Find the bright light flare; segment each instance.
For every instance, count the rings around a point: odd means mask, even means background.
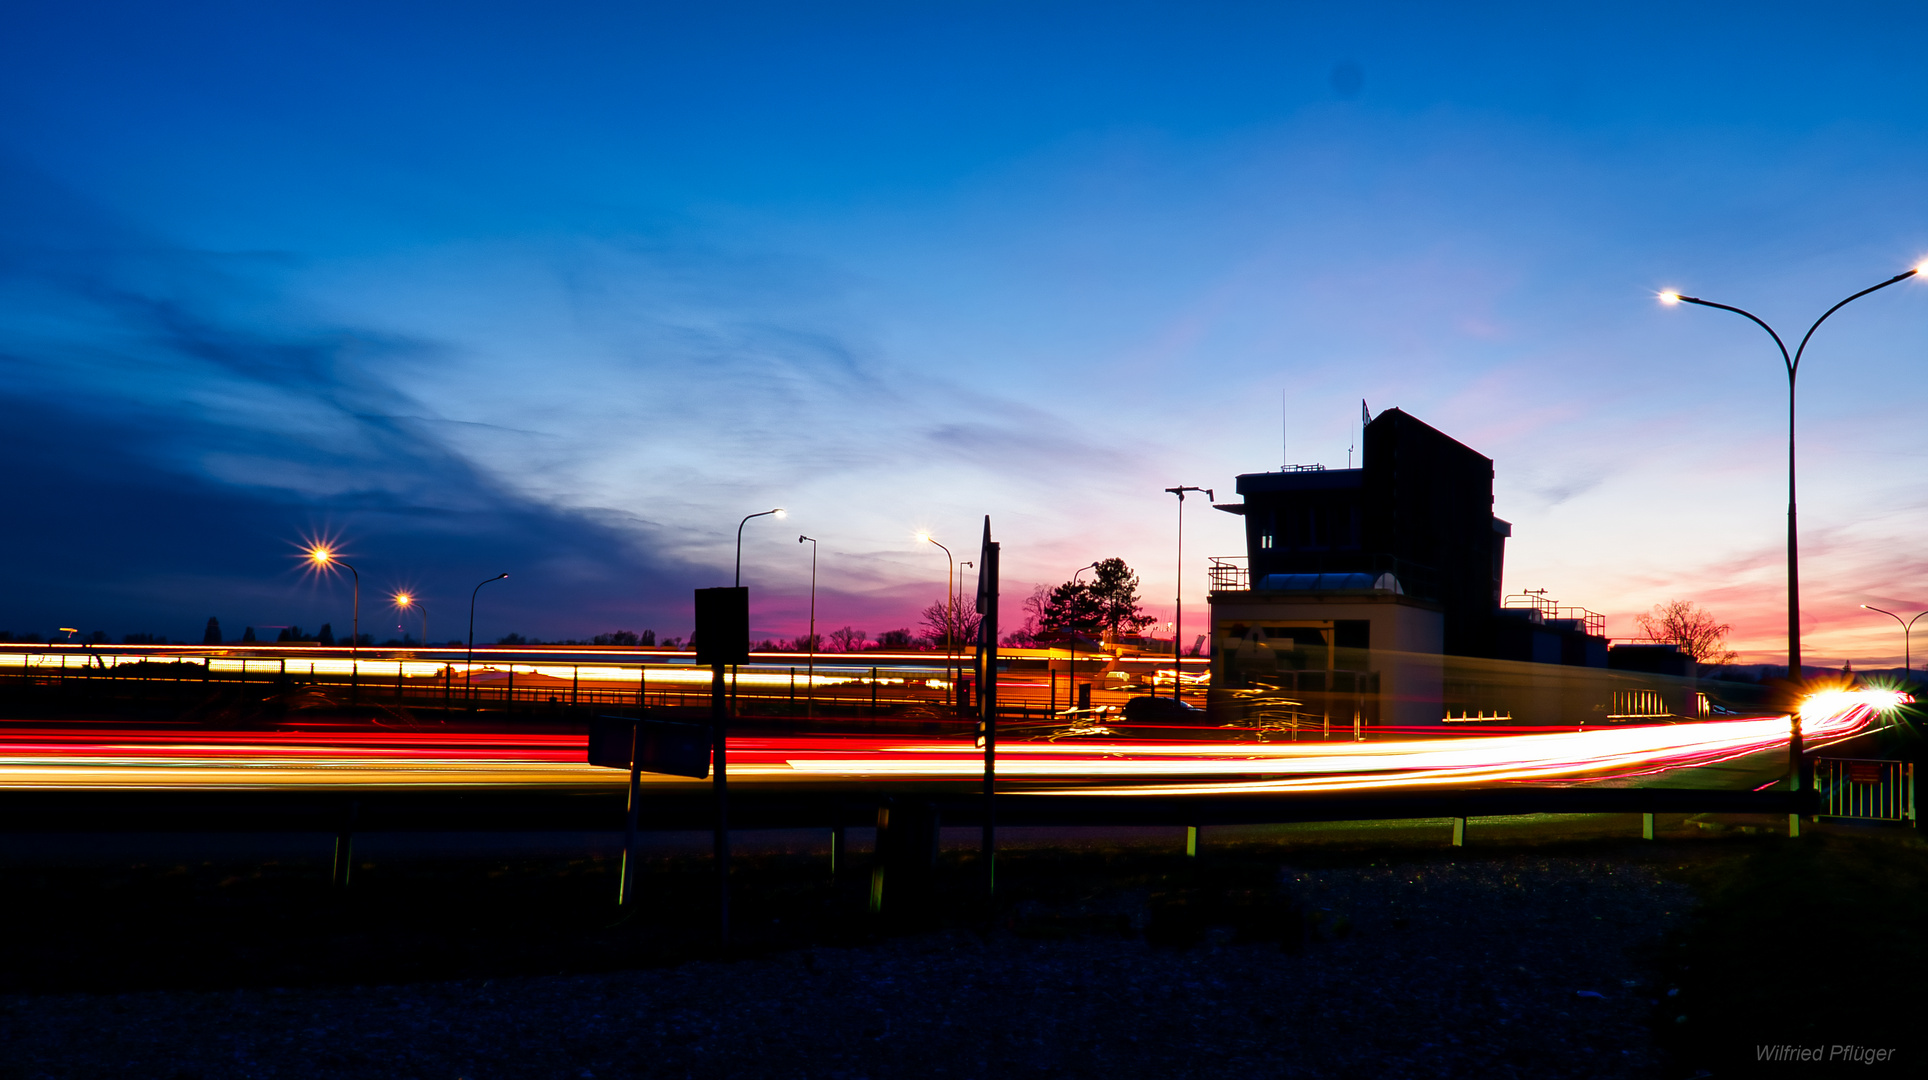
[[[392,598],[394,605],[400,608],[408,608],[415,603],[415,597],[409,593],[404,591],[395,593]]]
[[[1890,712],[1902,705],[1912,703],[1912,696],[1904,692],[1883,688],[1865,688],[1860,690],[1837,689],[1817,692],[1803,699],[1799,709],[1804,731],[1809,726],[1862,705],[1879,713]]]
[[[1681,302],[1681,296],[1678,292],[1672,291],[1663,291],[1658,294],[1658,298],[1661,303],[1668,305],[1675,305]]]

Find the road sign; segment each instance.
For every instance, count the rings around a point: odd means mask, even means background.
[[[635,764],[640,771],[702,779],[708,777],[712,737],[710,726],[644,718],[599,716],[592,719],[588,747],[588,763],[598,766],[627,769],[632,766],[631,747],[637,748]]]

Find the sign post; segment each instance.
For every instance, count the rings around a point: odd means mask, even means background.
[[[980,718],[980,734],[984,751],[983,793],[984,802],[981,844],[986,908],[995,893],[995,767],[997,704],[998,580],[999,544],[991,540],[990,518],[986,514],[978,567],[980,571],[975,607],[980,616],[979,641],[977,650]]]
[[[728,808],[726,739],[728,722],[724,667],[749,661],[747,587],[695,589],[696,662],[712,667],[711,706],[713,785],[715,796],[714,852],[718,878],[719,914],[719,941],[724,948],[729,944],[730,916]]]
[[[634,903],[637,862],[635,850],[640,814],[640,777],[643,771],[702,779],[708,775],[710,753],[709,730],[701,725],[652,720],[645,715],[640,718],[617,716],[597,716],[591,722],[588,744],[588,761],[591,765],[629,769],[628,798],[624,850],[619,889],[619,905]]]

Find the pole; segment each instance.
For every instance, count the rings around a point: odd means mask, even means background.
[[[814,619],[818,542],[813,538],[799,535],[799,543],[809,541],[812,546],[811,579],[808,640],[809,648],[806,682],[806,717],[814,717],[814,657],[817,650],[817,642],[814,630]]]
[[[946,677],[951,683],[950,697],[955,705],[957,680],[955,676],[953,659],[955,652],[955,612],[952,584],[955,572],[955,561],[950,550],[943,544],[928,534],[924,534],[924,539],[944,551],[947,557],[947,596],[946,600],[943,631],[946,645]]]
[[[478,584],[472,591],[465,668],[466,695],[469,712],[474,713],[474,692],[472,659],[473,653],[475,607],[479,589],[485,585],[508,577],[508,573],[503,573]]]
[[[771,510],[749,514],[740,520],[737,533],[735,553],[735,568],[733,586],[741,587],[741,549],[743,529],[749,520],[757,517],[774,515],[780,518],[787,512],[780,507]],[[730,697],[732,702],[736,701],[738,674],[737,665],[733,664],[730,667]]]
[[[1863,603],[1862,608],[1889,616],[1901,624],[1904,631],[1904,679],[1912,678],[1911,649],[1911,630],[1915,621],[1928,614],[1928,611],[1921,612],[1904,622],[1898,614]]]
[[[1804,677],[1800,636],[1796,483],[1796,384],[1798,369],[1806,348],[1819,326],[1838,310],[1855,300],[1917,275],[1926,263],[1846,297],[1823,313],[1810,327],[1791,356],[1777,332],[1763,320],[1744,309],[1671,292],[1661,294],[1662,301],[1669,304],[1682,302],[1729,311],[1749,319],[1768,333],[1781,353],[1788,378],[1789,398],[1787,549],[1788,577],[1788,678],[1797,698],[1790,709],[1789,770],[1790,790],[1798,793],[1803,787],[1802,737],[1798,696]]]
[[[1174,632],[1174,703],[1180,702],[1182,695],[1182,539],[1183,511],[1186,492],[1204,492],[1209,500],[1216,498],[1212,490],[1191,486],[1180,486],[1164,490],[1178,497],[1177,533],[1177,564],[1175,578],[1177,585],[1175,603]]]
[[[712,687],[711,692],[713,743],[713,789],[716,815],[714,829],[713,847],[718,876],[719,912],[719,939],[723,948],[728,949],[730,936],[730,900],[729,877],[730,845],[728,825],[727,764],[727,714],[723,663],[714,663],[712,667]]]
[[[1074,626],[1071,633],[1066,693],[1067,709],[1075,711],[1078,707],[1076,665],[1078,650],[1078,633]],[[1078,580],[1082,573],[1095,567],[1095,562],[1075,571],[1072,583],[1074,587],[1071,598],[1075,604],[1076,591],[1075,587],[1079,584]]]
[[[996,653],[998,641],[999,545],[991,540],[990,519],[986,514],[982,552],[978,564],[980,575],[976,607],[980,616],[978,658],[979,700],[984,751],[983,791],[984,807],[981,842],[985,897],[988,905],[995,893],[995,771],[997,704],[996,683]]]
[[[636,863],[636,839],[639,822],[640,792],[640,743],[641,719],[632,724],[632,732],[625,839],[618,898],[619,905],[628,905],[634,902]]]

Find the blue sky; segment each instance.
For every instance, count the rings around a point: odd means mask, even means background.
[[[59,625],[192,636],[211,613],[227,626],[346,623],[346,591],[302,576],[291,544],[315,531],[340,537],[372,595],[406,584],[431,598],[431,637],[454,636],[471,585],[502,570],[477,631],[577,638],[617,627],[688,633],[688,589],[727,581],[737,518],[779,504],[793,516],[746,529],[745,564],[759,637],[801,632],[809,568],[799,531],[821,538],[819,625],[902,626],[944,586],[943,557],[910,537],[928,527],[965,557],[991,513],[1013,592],[1114,554],[1140,568],[1154,612],[1171,612],[1175,483],[1231,490],[1234,475],[1297,461],[1344,465],[1362,399],[1407,410],[1497,460],[1497,512],[1515,523],[1507,583],[1605,611],[1617,636],[1652,602],[1694,598],[1734,623],[1750,657],[1780,651],[1784,382],[1767,338],[1731,315],[1654,304],[1663,287],[1746,306],[1796,335],[1828,304],[1928,257],[1928,89],[1917,55],[1924,19],[1904,5],[1639,7],[1161,4],[546,5],[18,5],[0,48],[0,394],[13,451],[0,629],[45,633]],[[1803,539],[1810,656],[1861,663],[1898,658],[1896,635],[1856,607],[1924,604],[1926,282],[1860,300],[1818,334],[1803,380]],[[1187,620],[1202,620],[1204,556],[1238,551],[1237,520],[1187,503]]]

